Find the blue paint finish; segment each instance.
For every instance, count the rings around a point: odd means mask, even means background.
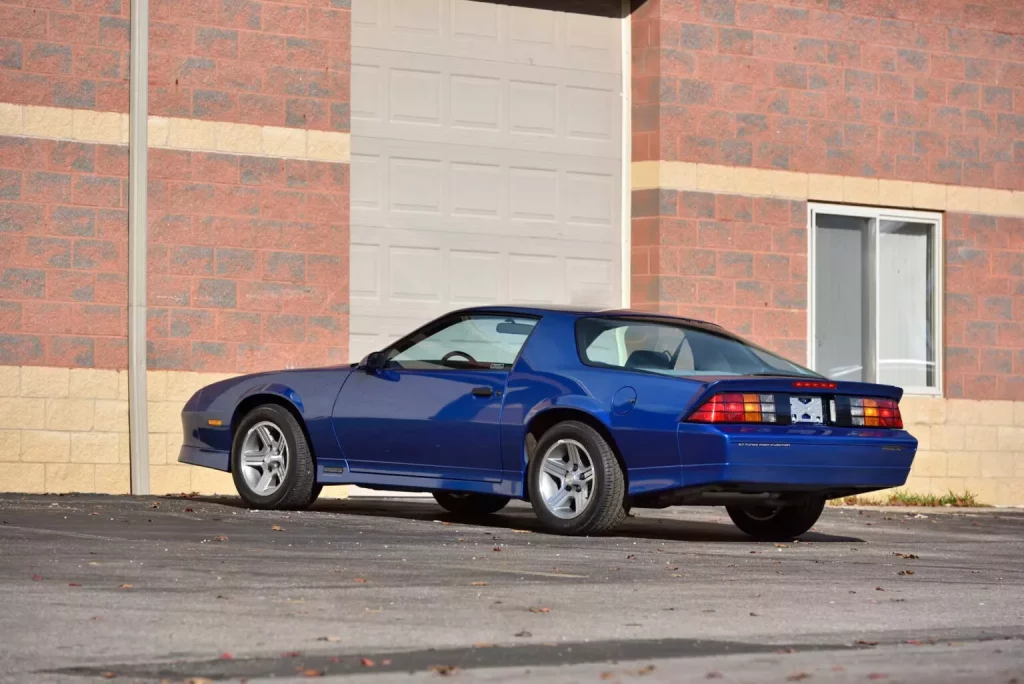
[[[526,436],[534,421],[568,417],[596,422],[609,435],[626,471],[631,496],[699,486],[801,487],[828,490],[885,488],[904,484],[918,444],[906,431],[813,426],[704,425],[684,422],[687,415],[709,397],[720,392],[794,393],[792,378],[735,376],[680,377],[583,364],[576,349],[575,324],[580,316],[616,316],[680,322],[676,319],[637,313],[515,307],[487,307],[463,311],[539,318],[511,369],[366,369],[349,366],[253,374],[211,384],[189,399],[182,412],[184,443],[178,460],[227,471],[233,428],[240,416],[237,408],[272,401],[293,409],[306,430],[317,462],[318,481],[323,484],[355,484],[372,488],[415,491],[465,491],[525,497]],[[839,383],[836,390],[799,390],[799,394],[845,394],[901,399],[900,388],[862,383]],[[715,325],[685,322],[720,335],[729,335]],[[222,420],[222,428],[208,426],[208,419]],[[491,394],[473,394],[472,389],[488,388]]]

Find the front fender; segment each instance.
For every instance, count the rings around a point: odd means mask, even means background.
[[[240,405],[252,397],[269,395],[277,397],[286,401],[293,405],[301,415],[305,415],[305,407],[302,398],[298,392],[289,386],[279,383],[268,383],[249,388],[239,399],[238,404]]]

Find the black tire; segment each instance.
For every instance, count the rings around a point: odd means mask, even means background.
[[[546,431],[538,442],[528,467],[529,480],[528,485],[531,504],[540,522],[550,531],[557,534],[582,536],[606,534],[616,528],[626,517],[625,497],[627,488],[623,472],[612,448],[598,432],[587,424],[576,421],[565,421],[556,424]],[[569,519],[558,517],[547,508],[541,490],[541,471],[545,455],[558,441],[567,439],[575,440],[585,448],[594,468],[594,482],[590,500],[581,514]]]
[[[278,404],[265,404],[251,410],[239,423],[234,436],[231,454],[231,470],[236,489],[243,500],[249,507],[260,509],[305,509],[319,496],[321,488],[315,481],[316,470],[312,453],[300,424],[291,412]],[[288,457],[284,477],[280,487],[269,495],[263,496],[252,490],[242,473],[241,461],[242,447],[246,436],[251,428],[261,422],[271,422],[280,432],[287,443]]]
[[[825,498],[817,497],[778,508],[773,512],[765,507],[727,506],[726,510],[734,523],[740,530],[758,540],[771,541],[781,541],[790,540],[806,532],[818,521],[824,508]]]
[[[459,516],[476,517],[494,514],[503,509],[509,503],[510,498],[501,496],[472,493],[446,492],[434,492],[433,495],[437,503],[450,512]]]

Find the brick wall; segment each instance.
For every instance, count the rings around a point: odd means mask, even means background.
[[[634,160],[676,160],[1024,190],[1024,6],[1015,0],[983,2],[943,1],[837,0],[793,3],[732,0],[649,0],[636,11],[633,22]]]

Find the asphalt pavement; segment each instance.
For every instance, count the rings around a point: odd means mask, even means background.
[[[1024,682],[1024,511],[987,509],[828,509],[816,528],[793,544],[756,543],[737,532],[721,509],[636,510],[614,537],[568,538],[542,534],[527,506],[518,503],[483,521],[460,520],[425,499],[362,499],[319,502],[310,512],[248,512],[237,499],[0,495],[0,682],[171,681],[323,681],[648,682],[833,682]]]

